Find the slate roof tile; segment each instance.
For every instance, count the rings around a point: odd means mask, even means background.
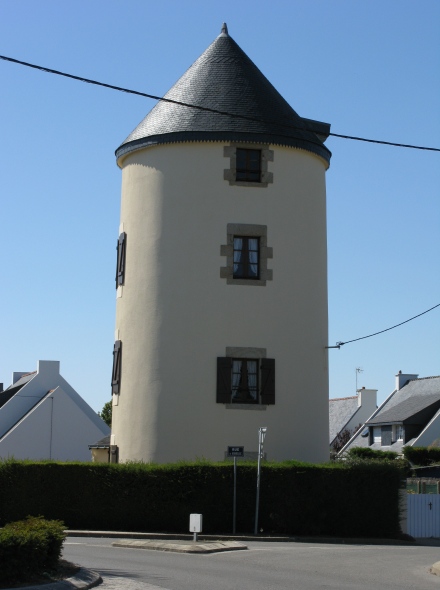
[[[156,105],[116,151],[117,158],[130,152],[150,145],[182,141],[237,141],[276,144],[305,149],[320,156],[329,164],[331,154],[318,136],[324,139],[328,136],[331,125],[303,118],[298,115],[230,36],[223,31],[166,94],[165,98],[231,113],[238,116],[254,118],[258,121],[195,109],[190,107],[159,101]]]

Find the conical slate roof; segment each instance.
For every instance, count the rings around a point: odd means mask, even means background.
[[[191,141],[226,141],[276,144],[304,149],[322,157],[326,162],[330,162],[331,152],[322,144],[329,133],[330,125],[300,117],[291,107],[229,35],[225,24],[221,33],[167,93],[164,98],[213,110],[203,110],[160,100],[116,151],[117,158],[144,147],[158,144]]]

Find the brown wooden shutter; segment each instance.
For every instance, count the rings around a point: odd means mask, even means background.
[[[119,237],[117,243],[117,261],[115,283],[116,281],[116,288],[120,285],[124,285],[125,275],[125,262],[126,240],[126,233],[122,232]]]
[[[112,382],[112,394],[120,394],[121,369],[121,362],[122,342],[119,340],[115,342],[113,352]]]
[[[231,403],[232,387],[232,382],[231,378],[232,370],[232,357],[217,357],[217,392],[216,399],[217,403]]]
[[[275,359],[261,359],[261,400],[262,404],[275,404]]]

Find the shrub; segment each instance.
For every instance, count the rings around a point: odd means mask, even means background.
[[[404,446],[403,451],[404,457],[413,464],[419,466],[427,466],[436,463],[440,463],[440,448],[436,447],[416,447]]]
[[[393,451],[389,451],[375,450],[368,447],[353,447],[346,453],[346,457],[350,459],[355,458],[364,459],[387,460],[394,460],[398,458],[398,453]]]
[[[71,529],[112,530],[188,533],[189,513],[203,513],[204,533],[230,533],[232,528],[233,468],[231,463],[196,462],[159,465],[138,463],[126,464],[108,464],[14,461],[0,462],[0,523],[20,519],[28,513],[41,514],[50,519],[62,519]],[[393,537],[400,532],[398,498],[402,475],[396,461],[362,461],[316,465],[289,461],[282,463],[264,463],[262,467],[259,524],[266,533],[295,535],[360,536]],[[252,532],[254,525],[256,485],[256,463],[240,462],[237,467],[237,532]]]
[[[64,525],[61,521],[48,521],[40,517],[29,517],[24,520],[6,524],[0,531],[0,561],[2,565],[0,569],[0,581],[9,583],[17,579],[18,575],[23,579],[30,575],[43,572],[56,566],[61,555],[62,545],[65,538]]]

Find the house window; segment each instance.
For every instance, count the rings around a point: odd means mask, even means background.
[[[232,359],[232,374],[231,401],[234,403],[258,403],[258,372],[258,360],[248,359]]]
[[[403,425],[396,425],[395,428],[395,440],[398,441],[403,440],[404,436],[404,430]]]
[[[119,237],[117,243],[117,260],[115,281],[116,283],[116,288],[124,284],[125,276],[125,262],[126,240],[126,233],[122,232]]]
[[[266,187],[273,182],[273,173],[268,170],[268,164],[274,160],[274,151],[269,149],[267,145],[245,143],[247,144],[233,144],[224,147],[224,157],[229,158],[229,168],[224,170],[224,179],[232,186],[257,187],[261,188]]]
[[[242,224],[231,223],[227,225],[227,243],[222,245],[220,249],[220,255],[226,257],[226,266],[220,268],[220,278],[226,279],[227,284],[259,286],[266,286],[266,281],[273,280],[273,275],[272,270],[267,268],[268,262],[273,256],[273,252],[272,248],[267,246],[267,226],[260,225]]]
[[[245,236],[234,236],[233,241],[233,278],[254,279],[259,279],[259,265],[260,239],[257,237],[253,238]]]
[[[236,148],[236,181],[255,182],[261,182],[261,149],[250,149]]]
[[[385,425],[381,427],[381,446],[390,446],[392,443],[392,426],[390,425]]]
[[[228,356],[217,358],[217,403],[231,404],[227,407],[238,407],[242,405],[271,405],[275,403],[275,360],[264,358],[249,358]],[[263,349],[242,349],[243,353],[258,350]]]
[[[122,343],[119,339],[114,343],[113,356],[112,379],[112,394],[120,394],[121,370],[121,363]]]

